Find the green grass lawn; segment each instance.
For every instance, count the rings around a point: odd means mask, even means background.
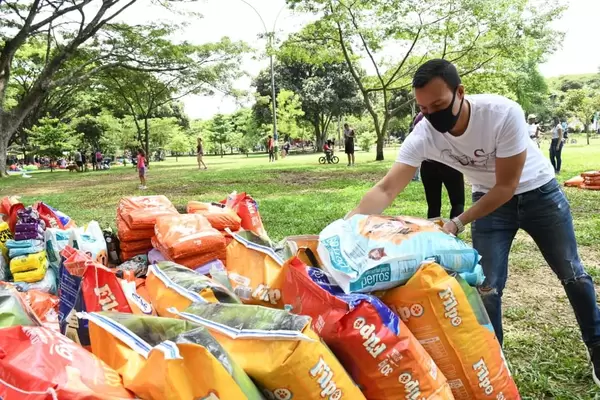
[[[35,173],[30,180],[16,176],[0,181],[0,195],[21,195],[25,203],[42,200],[68,214],[81,223],[94,219],[104,225],[114,225],[117,203],[121,197],[144,194],[165,194],[177,205],[183,206],[190,200],[219,201],[233,190],[249,192],[258,202],[265,226],[272,238],[278,240],[289,235],[319,233],[327,224],[343,216],[356,205],[367,190],[384,175],[394,158],[395,149],[388,149],[385,162],[373,162],[374,153],[358,153],[356,168],[346,168],[343,154],[338,154],[343,161],[337,166],[320,166],[317,162],[319,155],[297,155],[269,164],[266,155],[247,157],[239,156],[207,157],[208,171],[197,171],[194,158],[183,158],[152,164],[147,177],[149,190],[144,192],[139,191],[136,171],[129,167],[81,174],[64,172]],[[530,238],[520,232],[511,253],[511,275],[505,295],[506,354],[524,399],[594,399],[599,392],[594,388],[583,345],[570,307],[559,282],[553,275]],[[582,258],[590,274],[600,283],[600,192],[566,189],[572,208]],[[560,179],[567,179],[585,170],[600,169],[600,140],[594,140],[591,146],[569,144],[564,151],[564,167]],[[413,182],[395,202],[389,213],[422,216],[427,214],[422,184]],[[447,206],[443,213],[450,213]]]

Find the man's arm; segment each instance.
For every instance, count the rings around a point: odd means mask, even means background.
[[[526,160],[527,150],[517,155],[506,158],[496,158],[496,185],[485,195],[470,208],[458,217],[465,226],[466,225],[491,213],[509,201],[513,196],[519,184],[522,171]],[[455,233],[450,226],[451,233]]]
[[[383,213],[385,209],[391,205],[394,200],[404,189],[410,182],[414,176],[417,168],[401,162],[396,162],[384,178],[377,183],[373,188],[369,190],[355,209],[346,215],[346,219],[358,214],[371,215],[379,215]]]

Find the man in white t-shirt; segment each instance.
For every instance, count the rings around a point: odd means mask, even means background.
[[[504,97],[495,95],[475,95],[467,97],[456,68],[448,60],[429,60],[418,69],[413,79],[416,101],[425,118],[407,138],[401,148],[396,162],[387,175],[366,194],[357,208],[348,214],[381,214],[408,185],[421,162],[427,159],[446,164],[463,173],[473,185],[473,206],[443,226],[451,234],[460,234],[466,225],[471,224],[473,245],[482,257],[481,261],[486,277],[480,292],[499,341],[503,340],[501,299],[508,275],[508,257],[514,237],[519,229],[525,230],[533,238],[550,266],[561,281],[577,317],[584,341],[588,347],[593,362],[595,383],[600,386],[600,313],[592,280],[585,272],[579,257],[569,204],[555,177],[555,171],[530,138],[522,108],[516,103]]]

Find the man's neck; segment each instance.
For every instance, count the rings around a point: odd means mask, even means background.
[[[466,98],[463,103],[459,118],[455,126],[449,133],[453,136],[458,137],[463,135],[467,129],[469,124],[471,111],[471,106],[468,100]]]

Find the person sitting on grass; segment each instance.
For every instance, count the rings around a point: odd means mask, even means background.
[[[138,148],[137,165],[137,169],[139,173],[140,183],[139,189],[143,190],[147,189],[145,176],[146,174],[146,156],[144,150],[140,148],[139,150]]]

